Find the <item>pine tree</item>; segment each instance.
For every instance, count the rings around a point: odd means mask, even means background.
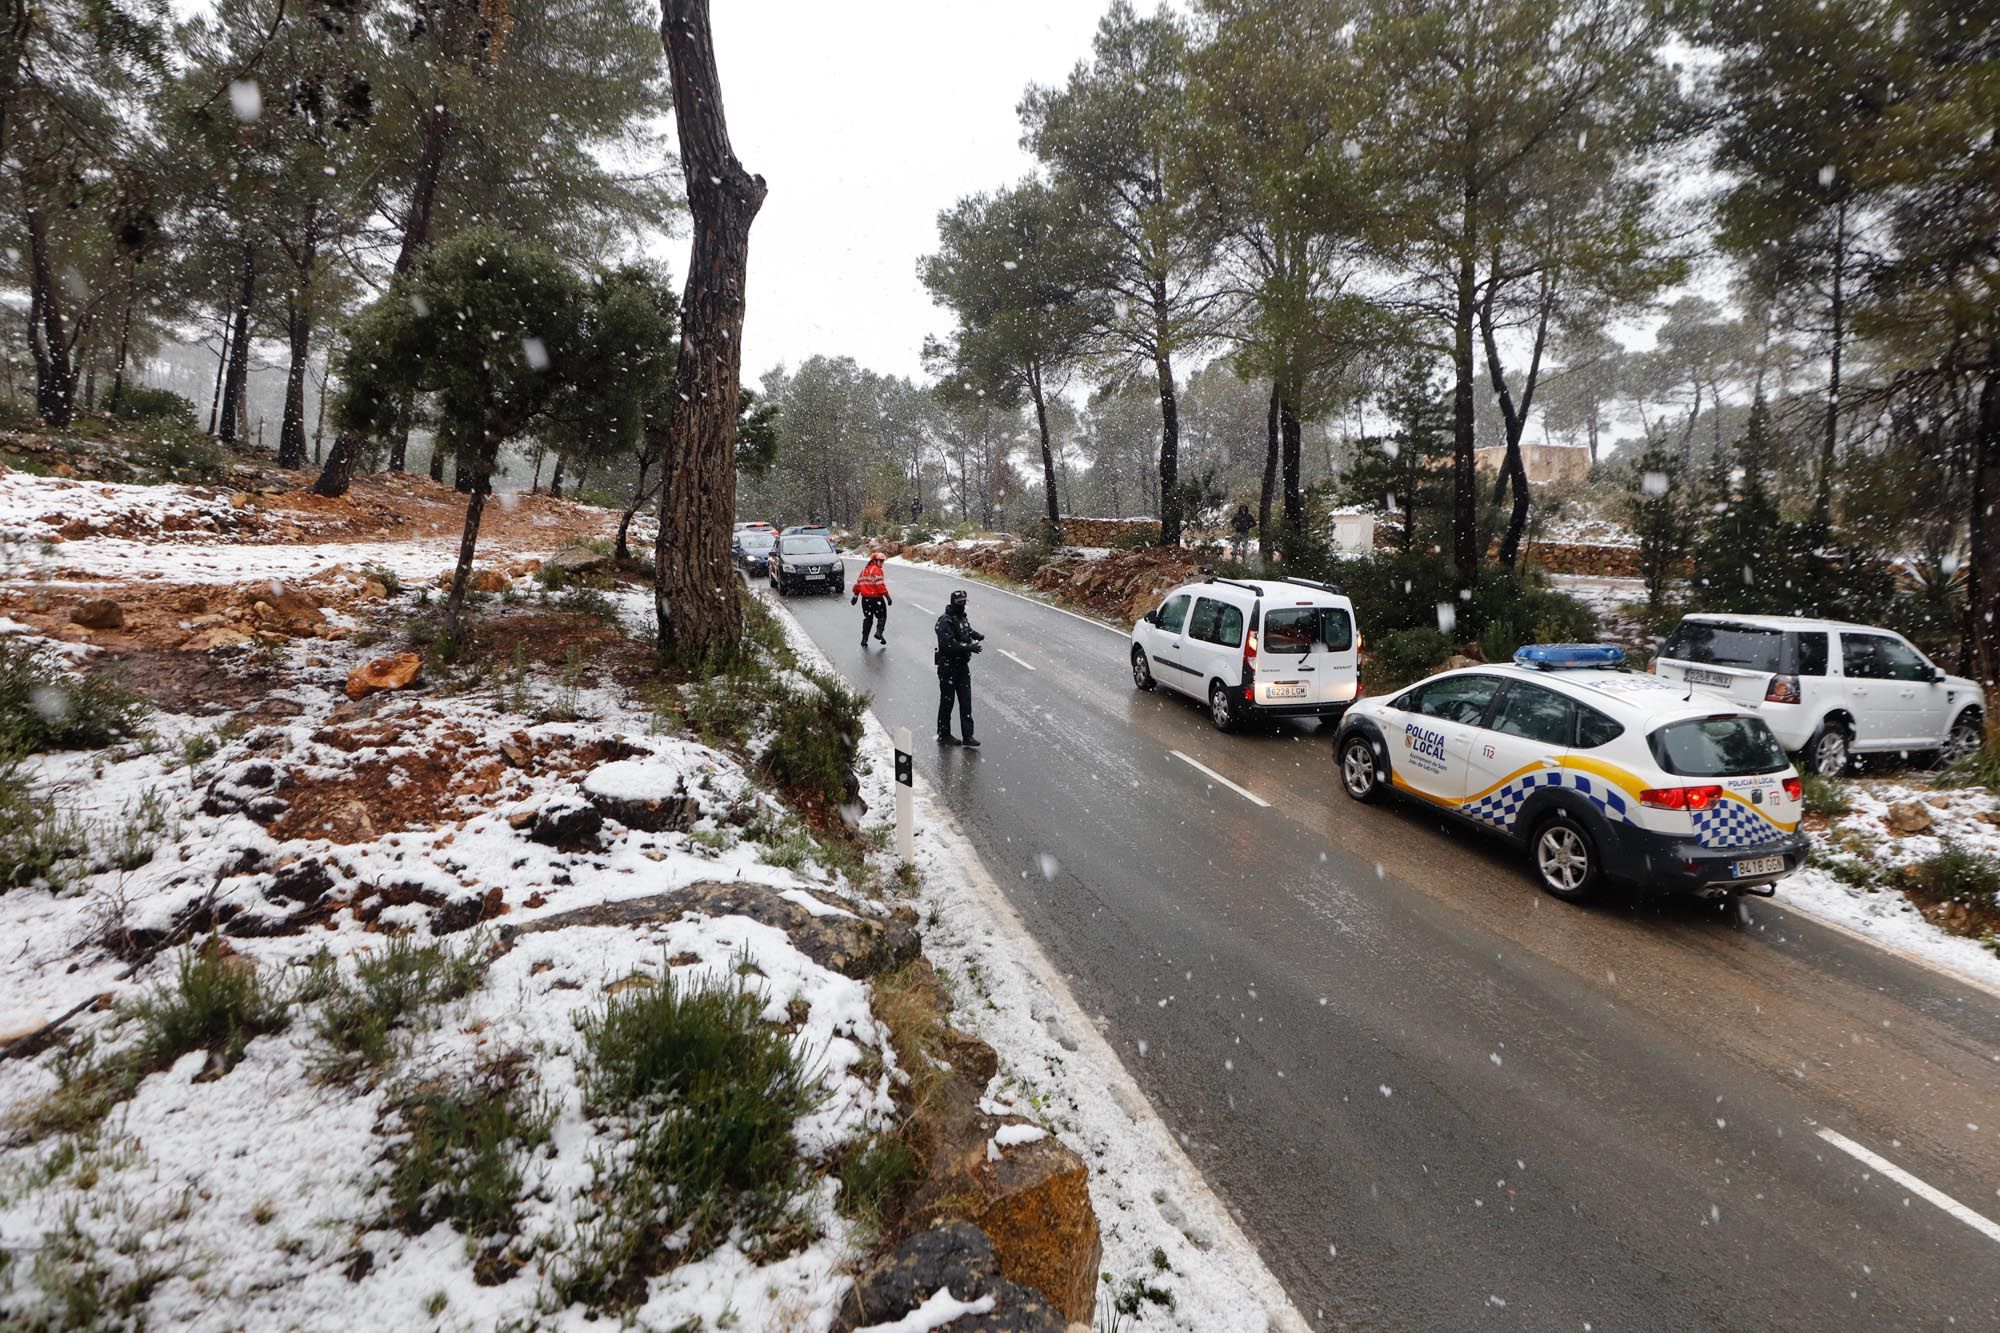
[[[1628,520],[1638,540],[1641,572],[1646,591],[1648,613],[1657,620],[1665,606],[1668,587],[1681,562],[1688,557],[1696,529],[1697,515],[1690,482],[1682,477],[1662,438],[1652,439],[1638,461],[1637,487],[1627,498]]]

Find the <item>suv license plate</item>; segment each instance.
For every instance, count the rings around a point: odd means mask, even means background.
[[[816,569],[805,571],[805,577],[809,579],[820,579],[825,577],[824,571]]]
[[[1785,859],[1781,854],[1741,860],[1734,863],[1734,877],[1739,878],[1782,872],[1785,864]]]
[[[1283,682],[1270,685],[1268,689],[1268,695],[1272,698],[1306,698],[1306,686],[1302,683]]]
[[[1692,668],[1686,668],[1685,679],[1692,683],[1700,685],[1726,687],[1733,683],[1733,677],[1723,673]]]

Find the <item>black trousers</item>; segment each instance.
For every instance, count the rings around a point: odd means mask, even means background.
[[[864,643],[871,636],[871,631],[878,634],[886,627],[888,604],[886,598],[870,597],[862,597],[861,602],[863,618],[862,622],[861,637]]]
[[[940,696],[938,712],[937,735],[944,736],[951,735],[951,716],[955,697],[961,722],[960,739],[972,739],[974,732],[970,670],[969,663],[941,664],[938,669]]]

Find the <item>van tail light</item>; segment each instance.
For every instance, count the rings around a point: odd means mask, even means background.
[[[1254,682],[1258,652],[1258,637],[1256,629],[1251,628],[1245,636],[1243,652],[1243,688],[1246,701],[1254,702]]]
[[[1798,704],[1802,702],[1802,696],[1800,680],[1796,675],[1774,675],[1771,680],[1765,696],[1765,702],[1788,704]]]
[[[1803,790],[1802,778],[1797,775],[1783,779],[1782,785],[1787,797],[1795,801],[1802,800]]]
[[[1642,805],[1654,808],[1675,811],[1701,811],[1710,809],[1719,804],[1723,796],[1723,788],[1718,785],[1648,789],[1641,791],[1639,798]]]

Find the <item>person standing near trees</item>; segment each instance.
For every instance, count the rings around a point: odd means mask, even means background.
[[[1230,524],[1234,537],[1234,556],[1240,562],[1246,557],[1249,534],[1256,522],[1247,504],[1241,502],[1231,519]]]
[[[967,592],[960,588],[950,594],[947,610],[936,620],[937,651],[935,657],[940,689],[937,732],[937,742],[947,745],[958,744],[978,749],[980,742],[974,738],[969,661],[971,655],[982,651],[983,635],[971,627],[966,612]],[[951,718],[954,698],[957,702],[961,724],[962,740],[952,737]]]
[[[893,603],[886,586],[882,562],[884,556],[878,551],[871,551],[868,560],[854,581],[850,605],[860,602],[862,609],[861,645],[865,648],[868,642],[872,625],[876,643],[886,643],[883,632],[886,627],[887,608]]]

